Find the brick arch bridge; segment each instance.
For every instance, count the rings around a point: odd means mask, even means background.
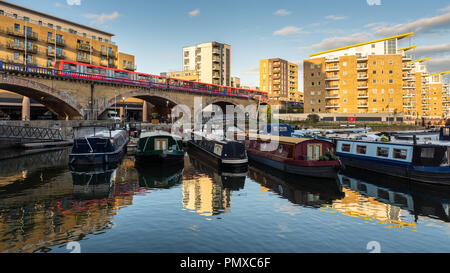
[[[256,100],[240,97],[233,97],[220,94],[208,94],[162,88],[158,87],[142,86],[125,83],[117,83],[105,81],[99,81],[90,79],[66,77],[48,74],[25,71],[0,71],[0,89],[8,90],[33,99],[46,106],[61,119],[96,119],[107,109],[122,99],[133,97],[140,98],[151,103],[156,99],[169,101],[171,106],[182,104],[188,106],[194,114],[194,97],[201,97],[204,106],[221,102],[237,105],[257,104]]]

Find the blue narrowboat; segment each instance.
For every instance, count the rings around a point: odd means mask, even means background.
[[[83,127],[74,128],[74,142],[72,150],[69,156],[69,163],[72,165],[100,165],[119,162],[123,157],[126,152],[126,150],[129,140],[126,131],[121,129],[111,130],[107,127],[93,126]]]
[[[287,137],[291,137],[294,132],[293,127],[292,129],[291,125],[282,123],[274,123],[272,124],[268,124],[267,127],[267,131],[266,133],[270,135],[275,135]],[[263,132],[259,132],[262,134],[263,134]]]
[[[391,142],[372,142],[352,140],[337,140],[337,151],[336,155],[340,158],[342,165],[346,168],[351,167],[375,172],[396,177],[404,178],[418,182],[445,185],[450,185],[450,162],[449,158],[450,152],[450,142],[443,142],[432,144],[399,143]]]

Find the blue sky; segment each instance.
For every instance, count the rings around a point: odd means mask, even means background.
[[[432,73],[450,70],[450,2],[441,0],[340,0],[307,1],[303,0],[279,1],[253,0],[193,0],[189,1],[175,0],[170,1],[138,0],[10,0],[11,2],[117,34],[113,39],[119,46],[119,51],[135,55],[138,71],[154,74],[167,71],[181,70],[182,47],[210,41],[216,41],[230,44],[232,49],[231,54],[232,75],[240,78],[243,85],[259,86],[259,59],[279,57],[299,64],[312,53],[365,41],[413,31],[416,35],[411,39],[403,39],[401,45],[417,44],[418,48],[415,52],[416,58],[431,57],[429,67]],[[299,89],[302,90],[301,73]]]

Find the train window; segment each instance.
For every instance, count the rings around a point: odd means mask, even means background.
[[[399,159],[406,160],[407,158],[407,150],[405,149],[394,149],[393,156],[395,159]]]
[[[91,67],[87,67],[87,71],[88,73],[92,73],[93,71]]]
[[[342,152],[350,152],[351,148],[351,145],[349,144],[342,144],[341,148]]]
[[[367,148],[367,146],[357,145],[357,153],[360,154],[366,154]]]
[[[389,157],[389,148],[385,147],[378,147],[377,150],[377,156],[382,157]]]
[[[70,68],[69,64],[65,63],[63,66],[63,70],[69,70]]]

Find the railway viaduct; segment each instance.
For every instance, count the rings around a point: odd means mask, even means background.
[[[148,120],[147,112],[148,103],[158,106],[166,106],[171,109],[176,105],[186,105],[194,114],[194,98],[201,98],[203,108],[214,103],[223,107],[228,104],[247,106],[251,104],[255,105],[259,102],[251,98],[234,97],[218,94],[208,94],[146,86],[142,86],[126,83],[118,83],[73,77],[56,76],[42,70],[13,71],[0,69],[0,89],[16,93],[24,96],[23,111],[29,111],[29,98],[41,103],[61,119],[70,120],[88,119],[93,120],[98,119],[101,114],[121,100],[132,97],[144,100],[143,109],[143,122]]]

